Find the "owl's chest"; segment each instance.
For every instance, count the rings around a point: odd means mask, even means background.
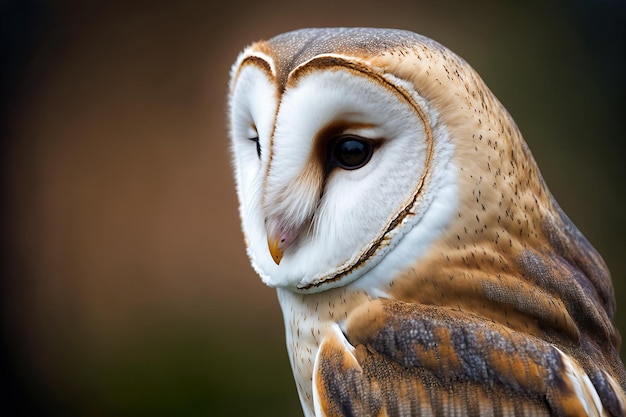
[[[312,376],[316,358],[320,344],[331,331],[331,326],[338,324],[343,327],[349,314],[366,295],[359,293],[351,293],[345,290],[333,291],[310,295],[296,294],[283,289],[277,289],[278,297],[284,316],[287,349],[299,396],[306,415],[314,416],[313,400]]]

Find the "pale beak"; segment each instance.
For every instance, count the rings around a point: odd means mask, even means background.
[[[283,255],[283,251],[280,248],[280,237],[276,237],[270,236],[268,234],[268,245],[270,253],[272,257],[272,258],[277,265],[279,265]]]
[[[268,219],[266,222],[266,228],[268,247],[273,260],[278,265],[280,264],[283,254],[286,249],[295,239],[297,235],[296,231],[291,229],[279,226],[278,222]]]

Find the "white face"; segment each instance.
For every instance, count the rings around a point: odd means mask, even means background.
[[[402,229],[411,227],[421,199],[422,186],[430,180],[429,168],[435,152],[430,125],[434,116],[409,84],[394,77],[337,65],[320,66],[301,65],[299,70],[288,82],[281,95],[270,69],[247,62],[235,73],[230,98],[231,134],[241,219],[249,256],[255,269],[268,285],[290,288],[297,291],[316,291],[347,284],[375,266],[404,233]],[[278,242],[282,256],[279,264],[268,248],[268,240]]]

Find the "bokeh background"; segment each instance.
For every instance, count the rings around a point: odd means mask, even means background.
[[[624,43],[625,3],[619,0],[497,2],[493,1],[327,0],[299,3],[284,0],[211,2],[186,0],[141,2],[5,0],[0,1],[2,45],[2,227],[3,273],[1,300],[2,321],[0,414],[4,416],[297,416],[301,413],[286,354],[281,316],[274,292],[262,284],[248,265],[240,232],[228,148],[225,109],[229,68],[242,48],[253,41],[295,28],[311,26],[373,26],[409,29],[434,38],[464,57],[479,73],[516,119],[540,166],[550,188],[566,212],[604,256],[613,273],[618,304],[618,326],[626,334],[625,189],[624,137],[625,57]]]

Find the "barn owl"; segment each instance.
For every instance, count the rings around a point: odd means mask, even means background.
[[[464,60],[431,39],[407,31],[365,28],[300,29],[249,45],[238,57],[231,71],[229,98],[230,135],[241,222],[250,262],[264,283],[276,289],[284,317],[288,354],[305,416],[514,415],[624,415],[626,411],[626,373],[618,355],[621,339],[614,323],[615,300],[610,276],[604,261],[561,210],[543,180],[537,166],[514,121],[477,74]]]

